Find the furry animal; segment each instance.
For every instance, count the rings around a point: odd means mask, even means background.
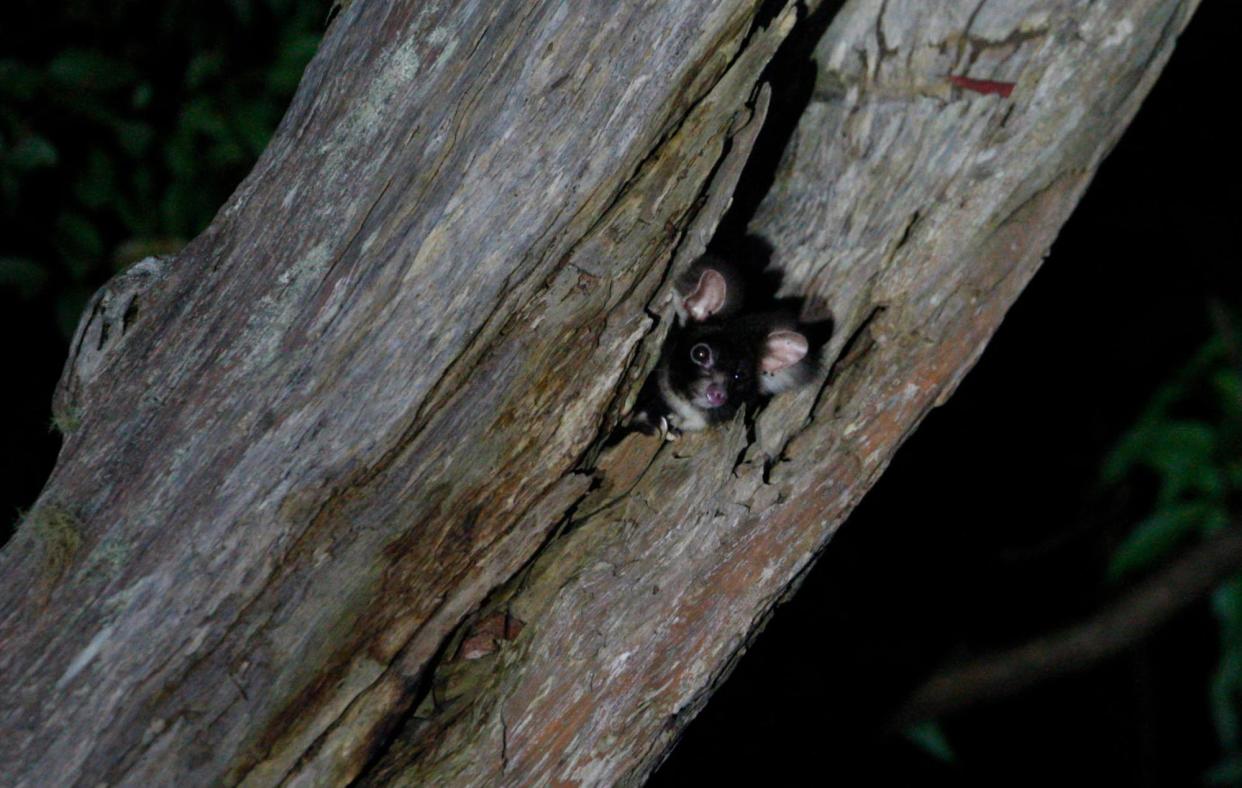
[[[703,255],[677,280],[673,302],[677,317],[653,372],[641,391],[628,425],[643,432],[674,437],[682,431],[698,431],[732,419],[739,409],[809,382],[816,368],[808,354],[809,344],[794,315],[782,310],[753,312],[744,278],[733,265],[714,255]]]

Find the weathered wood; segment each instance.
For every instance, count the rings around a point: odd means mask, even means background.
[[[523,784],[641,782],[721,680],[776,602],[788,593],[921,417],[952,393],[1040,262],[1103,157],[1137,110],[1195,5],[1170,2],[899,3],[847,2],[816,50],[817,88],[752,227],[775,246],[774,262],[787,273],[787,290],[826,301],[841,327],[827,354],[836,361],[825,386],[774,404],[758,418],[752,438],[740,422],[724,435],[695,436],[664,448],[637,437],[601,459],[596,472],[603,485],[579,504],[565,535],[543,551],[532,569],[489,603],[528,623],[520,636],[493,656],[443,665],[431,697],[373,774],[376,783]],[[957,88],[948,74],[1013,84],[1009,98]]]
[[[49,579],[38,528],[23,528],[4,555],[2,744],[8,776],[19,782],[279,780],[313,747],[326,758],[320,780],[352,775],[445,637],[488,591],[525,562],[591,480],[570,472],[594,436],[636,342],[652,325],[643,310],[775,43],[775,33],[750,34],[757,1],[563,4],[514,2],[416,3],[357,0],[331,28],[271,146],[208,231],[174,260],[148,264],[140,280],[126,276],[87,316],[55,405],[79,420],[33,513],[63,509],[81,525],[75,564]]]
[[[757,2],[436,3],[355,0],[331,28],[270,148],[206,233],[173,260],[152,261],[108,286],[85,315],[54,405],[73,430],[45,491],[0,561],[0,755],[14,783],[339,783],[354,779],[480,783],[641,780],[920,419],[968,370],[1160,68],[1196,2],[847,2],[820,45],[818,87],[753,227],[772,241],[792,291],[822,296],[844,329],[830,347],[830,383],[775,403],[756,421],[668,446],[633,437],[599,458],[593,450],[632,394],[661,338],[644,308],[658,302],[671,262],[694,254],[723,212],[764,107],[758,76],[795,21],[792,7],[756,28]],[[496,651],[457,647],[497,611],[508,613]],[[952,86],[948,74],[1017,83],[1008,99]]]

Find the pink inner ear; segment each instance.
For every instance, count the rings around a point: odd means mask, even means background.
[[[686,311],[691,318],[697,321],[703,321],[720,310],[726,302],[727,288],[725,279],[719,272],[713,269],[705,269],[701,275],[695,290],[684,299],[684,304]]]
[[[766,372],[776,372],[798,363],[807,355],[808,345],[806,338],[799,333],[789,330],[778,330],[770,333],[767,338],[765,353],[761,361],[761,371]]]

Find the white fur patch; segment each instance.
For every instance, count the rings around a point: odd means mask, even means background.
[[[811,370],[807,364],[799,363],[773,372],[763,372],[760,376],[759,385],[762,392],[767,395],[774,395],[797,388],[809,381]]]
[[[691,402],[674,391],[669,382],[666,369],[661,369],[658,374],[657,381],[659,391],[672,412],[668,418],[669,424],[676,429],[683,431],[699,431],[707,428],[707,422],[700,409],[696,408]]]

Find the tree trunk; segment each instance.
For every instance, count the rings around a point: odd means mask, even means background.
[[[16,784],[388,783],[604,783],[645,778],[907,436],[969,369],[1158,74],[1197,0],[911,2],[848,0],[817,44],[815,89],[750,228],[771,241],[789,293],[808,295],[839,324],[818,385],[775,401],[754,420],[668,444],[637,435],[601,448],[660,348],[668,272],[699,252],[727,209],[768,107],[760,74],[790,31],[826,19],[825,7],[760,14],[757,0],[579,3],[354,1],[330,29],[270,147],[207,231],[174,259],[146,261],[107,285],[87,307],[53,406],[60,424],[72,425],[49,483],[0,561],[0,756]]]

